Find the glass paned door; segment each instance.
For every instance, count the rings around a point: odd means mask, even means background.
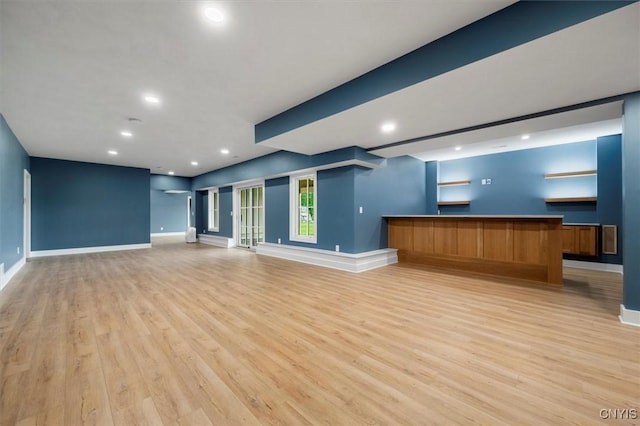
[[[258,243],[264,241],[264,190],[263,186],[252,187],[239,189],[240,210],[238,227],[239,231],[238,241],[238,245],[245,247],[256,247]]]

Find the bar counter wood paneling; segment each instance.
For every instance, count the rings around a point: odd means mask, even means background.
[[[398,262],[415,263],[541,281],[556,285],[562,285],[562,253],[563,249],[562,216],[476,216],[388,215],[384,217],[388,222],[389,247],[398,249]]]

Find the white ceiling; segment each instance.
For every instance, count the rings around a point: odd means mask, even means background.
[[[54,1],[0,1],[0,110],[29,155],[149,168],[156,174],[174,170],[177,175],[192,176],[292,146],[286,136],[272,144],[254,144],[253,125],[514,2],[498,0],[315,1],[251,1],[213,2],[224,10],[229,19],[221,26],[212,26],[201,17],[205,2],[167,1]],[[497,66],[505,66],[504,75],[493,75],[495,66],[460,71],[465,82],[456,74],[430,86],[429,90],[443,97],[441,124],[413,127],[421,136],[435,129],[461,125],[461,115],[474,122],[494,116],[474,110],[487,92],[516,109],[521,109],[509,90],[516,80],[501,93],[494,92],[520,63],[508,58]],[[424,101],[408,97],[400,110],[381,108],[384,114],[336,121],[321,121],[332,130],[322,138],[316,128],[300,128],[309,152],[319,152],[346,145],[371,146],[383,141],[374,132],[379,118],[387,118],[392,110],[401,127],[412,121],[424,124],[426,111],[405,109],[412,102],[423,109]],[[584,98],[630,86],[628,76],[617,85],[583,93]],[[142,94],[153,91],[163,100],[155,108],[144,104]],[[586,34],[585,44],[601,44],[599,38]],[[135,133],[131,139],[123,139],[118,132],[126,129]],[[621,29],[609,26],[615,40]],[[621,19],[623,27],[635,24],[633,20]],[[140,118],[142,123],[128,123],[127,117]],[[468,95],[473,99],[468,108],[462,108]],[[546,105],[544,95],[532,105]],[[119,151],[119,156],[108,156],[110,148]],[[219,152],[225,147],[232,151],[226,157]],[[564,70],[565,63],[577,58],[566,57],[560,65]],[[539,65],[548,77],[550,66]],[[610,54],[618,61],[619,51]]]
[[[312,154],[351,145],[372,148],[392,143],[513,118],[640,90],[640,3],[636,3],[479,61],[269,139],[262,143],[272,147]],[[407,154],[423,158],[441,158],[430,152],[455,145],[485,142],[485,146],[496,146],[487,137],[487,132],[472,132],[463,136],[433,139],[371,152],[389,157]],[[584,124],[589,120],[600,121],[611,119],[611,111],[621,117],[620,105],[612,109],[602,108],[583,114],[565,114],[553,119],[554,125],[563,128]],[[502,138],[535,131],[530,120],[505,126],[490,137]],[[397,130],[390,134],[383,134],[379,126],[386,121],[396,122]],[[479,155],[495,151],[476,151]],[[550,129],[545,129],[547,137]]]

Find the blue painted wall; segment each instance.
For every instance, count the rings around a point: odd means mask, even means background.
[[[149,243],[150,239],[150,177],[148,169],[131,168],[42,158],[31,158],[32,187],[32,251],[43,250]]]
[[[400,57],[365,74],[260,123],[255,126],[255,139],[257,143],[388,94],[496,54],[632,3],[633,1],[608,1],[520,1]]]
[[[277,243],[279,237],[284,244],[329,250],[335,250],[335,246],[339,244],[341,252],[353,253],[355,249],[354,236],[354,178],[355,166],[350,166],[327,170],[317,171],[317,244],[306,243],[289,240],[289,220],[290,214],[289,195],[289,177],[272,179],[265,182],[265,242]]]
[[[438,161],[425,162],[426,172],[426,182],[425,180],[426,188],[426,214],[435,215],[438,211],[437,200],[438,202],[438,191],[437,187],[438,177]]]
[[[176,176],[172,176],[155,174],[150,174],[150,186],[151,190],[163,191],[168,190],[191,190],[192,178]]]
[[[438,189],[442,201],[471,200],[470,206],[440,206],[440,214],[552,214],[565,215],[565,223],[590,223],[611,224],[619,226],[619,255],[600,255],[596,257],[566,256],[572,259],[587,261],[621,264],[623,256],[622,191],[621,177],[622,159],[621,135],[611,135],[591,141],[449,161],[439,162],[439,181],[472,180],[469,186],[442,187]],[[557,179],[545,179],[543,174],[597,169],[597,176]],[[598,203],[545,203],[543,198],[593,196],[598,195]],[[491,179],[491,185],[481,185],[481,179]]]
[[[202,216],[199,227],[197,229],[198,233],[214,235],[230,238],[233,238],[233,218],[231,214],[233,210],[233,188],[232,186],[218,188],[219,196],[219,228],[218,232],[208,230],[208,191],[198,191],[202,205],[199,210]]]
[[[185,232],[187,226],[187,200],[190,195],[191,179],[184,177],[160,175],[150,175],[150,221],[151,233]],[[190,192],[177,194],[165,193],[164,190],[185,190]]]
[[[640,180],[640,92],[626,98],[624,104],[623,133],[623,172],[622,176],[623,184],[623,220],[624,226],[623,235],[624,241],[623,245],[624,250],[623,302],[626,309],[640,310]]]
[[[583,142],[447,161],[439,163],[439,182],[466,180],[471,180],[471,184],[467,186],[439,187],[440,201],[471,200],[470,206],[440,206],[440,214],[556,214],[565,216],[565,222],[596,223],[598,219],[596,203],[573,203],[549,204],[544,202],[544,198],[590,196],[597,195],[597,178],[593,176],[561,179],[544,179],[544,174],[551,173],[596,169],[597,165],[596,141]],[[481,185],[482,179],[491,179],[491,185]]]
[[[318,180],[317,195],[317,245],[308,245],[318,249],[335,250],[335,246],[339,244],[341,252],[352,253],[358,252],[358,248],[354,238],[356,233],[354,217],[355,175],[357,167],[351,166],[319,171],[317,175]],[[297,245],[307,245],[302,242]]]
[[[427,214],[427,206],[425,202],[427,198],[426,184],[427,180],[425,163],[412,157],[404,156],[386,160],[385,167],[378,169],[369,169],[357,168],[355,176],[355,203],[353,211],[355,226],[355,252],[363,252],[388,247],[388,239],[387,224],[381,215],[390,214]],[[359,207],[363,207],[363,213],[359,213]]]
[[[622,191],[622,135],[612,135],[597,138],[598,201],[597,205],[598,223],[605,225],[614,225],[618,226],[618,255],[609,255],[601,254],[598,261],[608,263],[623,264],[623,245],[624,237],[622,215],[623,208]]]
[[[265,181],[265,242],[273,243],[277,243],[279,237],[282,244],[289,244],[289,219],[290,215],[289,206],[289,177],[282,177]]]
[[[356,159],[374,162],[381,162],[381,158],[367,152],[363,149],[358,147],[349,147],[314,155],[306,155],[283,151],[277,152],[197,176],[193,178],[192,189],[197,190],[209,187],[219,187],[246,180],[258,179],[327,164]]]
[[[4,263],[5,273],[24,256],[23,237],[23,224],[24,170],[30,170],[30,158],[10,128],[2,115],[0,113],[0,263]]]

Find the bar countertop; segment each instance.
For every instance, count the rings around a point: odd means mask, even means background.
[[[441,218],[458,219],[462,218],[477,219],[511,219],[509,218],[518,219],[562,219],[565,217],[562,215],[382,215],[383,218]]]

